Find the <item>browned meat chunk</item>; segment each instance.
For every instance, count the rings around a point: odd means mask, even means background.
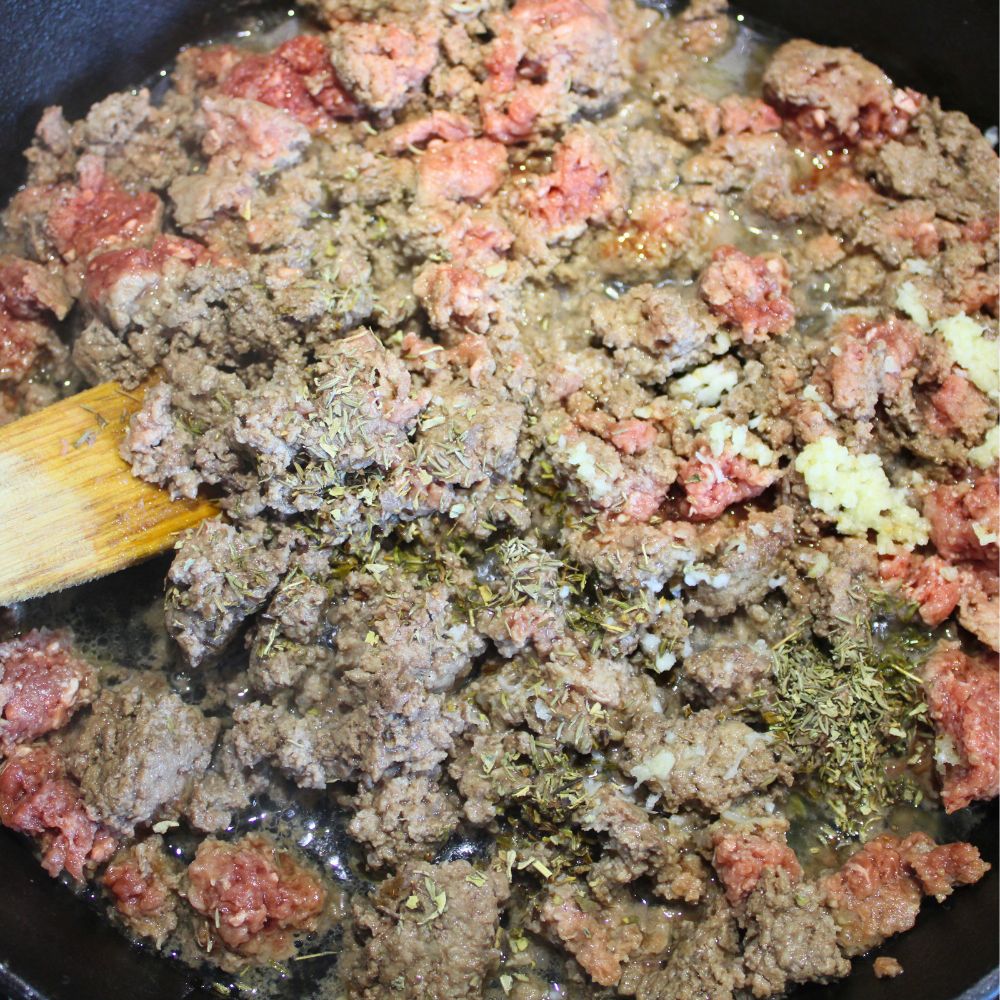
[[[764,873],[747,903],[746,920],[748,927],[744,943],[744,958],[750,991],[758,998],[782,995],[792,984],[843,977],[850,971],[850,964],[844,957],[838,944],[837,923],[823,904],[823,896],[813,884],[799,882],[798,872],[783,870],[781,865]]]
[[[717,324],[700,303],[668,287],[659,288],[645,284],[632,289],[618,301],[602,301],[591,310],[594,331],[604,345],[612,351],[617,362],[627,374],[641,381],[656,384],[664,382],[671,375],[702,362],[710,357],[707,347],[718,329]]]
[[[640,718],[624,740],[628,753],[624,767],[629,774],[663,799],[663,807],[672,812],[684,805],[696,805],[718,814],[744,796],[767,788],[777,781],[789,781],[790,771],[773,746],[773,739],[769,734],[755,732],[743,723],[733,720],[720,720],[714,711],[706,710],[681,719],[667,719],[659,715]]]
[[[386,866],[396,867],[411,858],[431,857],[457,825],[459,816],[455,800],[443,791],[431,776],[417,775],[384,779],[370,791],[359,792],[354,801],[354,814],[348,826],[350,835],[368,847],[367,863],[374,868]]]
[[[897,138],[906,132],[923,99],[913,91],[894,88],[890,79],[877,67],[850,49],[825,47],[802,40],[794,40],[779,47],[764,74],[764,88],[797,135],[815,142],[822,147],[835,143]]]
[[[138,676],[112,688],[106,688],[95,701],[90,714],[67,738],[67,770],[78,780],[91,815],[123,835],[131,834],[136,826],[150,822],[165,807],[174,807],[209,765],[219,726],[218,720],[206,718],[198,708],[184,704],[160,675]]]
[[[337,75],[353,98],[373,111],[382,113],[395,111],[402,107],[428,76],[438,59],[437,43],[433,28],[425,24],[412,32],[396,24],[350,23],[337,27],[332,36],[331,59]]]
[[[496,969],[500,958],[495,942],[501,909],[509,893],[507,878],[493,870],[479,872],[465,860],[442,864],[407,866],[397,877],[382,883],[370,901],[362,898],[354,902],[355,926],[341,959],[350,995],[361,1000],[378,1000],[389,995],[411,1000],[433,997],[443,1000],[471,1000],[478,997]]]

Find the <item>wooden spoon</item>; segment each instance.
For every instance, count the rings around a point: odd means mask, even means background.
[[[202,499],[172,501],[166,492],[134,477],[118,452],[130,417],[141,406],[144,389],[129,392],[110,382],[78,394],[0,428],[0,606],[104,576],[171,548],[179,533],[219,511],[212,503]]]

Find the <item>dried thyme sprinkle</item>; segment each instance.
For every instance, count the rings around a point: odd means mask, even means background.
[[[844,627],[827,641],[806,639],[796,629],[773,647],[775,692],[762,696],[759,710],[772,731],[790,747],[805,778],[804,791],[826,807],[840,832],[856,836],[872,818],[883,814],[898,801],[920,802],[921,792],[912,778],[892,775],[891,763],[909,760],[930,737],[927,708],[922,699],[921,683],[912,668],[927,652],[928,640],[914,629],[898,631],[878,641],[856,623],[853,628]]]

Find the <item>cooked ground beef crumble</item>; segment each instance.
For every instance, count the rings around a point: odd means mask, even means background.
[[[184,497],[210,489],[224,512],[177,542],[162,610],[171,646],[163,670],[88,661],[67,630],[8,628],[0,657],[0,822],[35,839],[46,871],[97,883],[129,934],[227,972],[334,953],[319,992],[355,998],[544,998],[555,981],[571,996],[682,1000],[780,996],[800,983],[846,976],[853,958],[914,925],[923,896],[944,898],[988,869],[969,843],[940,844],[897,818],[955,811],[998,795],[998,553],[997,156],[967,117],[891,80],[855,52],[799,41],[764,47],[715,0],[696,0],[672,16],[623,0],[311,0],[277,40],[185,49],[164,92],[113,94],[75,124],[50,107],[27,154],[29,180],[3,213],[0,234],[0,422],[46,405],[67,387],[115,379],[131,390],[154,377],[122,448],[136,475]],[[245,830],[239,820],[268,797],[339,809],[356,849],[350,898],[288,838]],[[801,851],[803,828],[823,831],[824,850]]]

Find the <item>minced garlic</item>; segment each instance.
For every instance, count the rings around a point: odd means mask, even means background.
[[[711,362],[673,380],[668,389],[671,398],[691,399],[697,406],[714,406],[718,404],[722,396],[738,384],[739,374],[736,369],[721,362]]]
[[[925,331],[930,331],[930,322],[928,312],[920,298],[916,287],[913,282],[907,281],[899,286],[895,303],[896,307],[907,315],[919,326]]]
[[[974,319],[962,314],[939,320],[935,328],[949,345],[955,363],[967,372],[970,380],[981,390],[995,400],[1000,398],[1000,344],[995,340],[987,339],[981,326]]]
[[[865,535],[870,530],[877,531],[877,545],[880,552],[890,552],[895,542],[910,547],[928,542],[928,524],[918,511],[907,504],[904,491],[893,487],[885,473],[879,455],[868,453],[854,455],[832,437],[824,437],[807,445],[795,460],[795,468],[803,476],[809,491],[809,500],[814,507],[835,518],[837,531],[846,535]]]
[[[735,455],[740,455],[762,466],[769,466],[775,459],[775,454],[767,445],[756,436],[750,433],[745,425],[735,424],[727,419],[720,419],[712,423],[707,430],[707,438],[713,455],[719,457],[725,450]]]
[[[1000,457],[1000,426],[993,426],[987,433],[982,443],[969,451],[969,459],[977,466],[981,468],[988,468],[998,461]]]

